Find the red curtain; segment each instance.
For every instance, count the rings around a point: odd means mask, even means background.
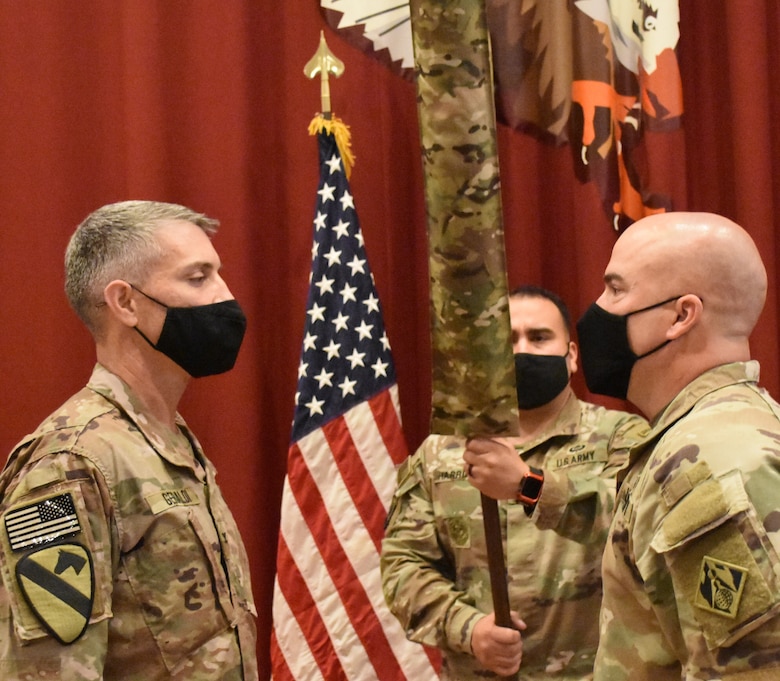
[[[410,448],[428,433],[430,390],[426,227],[414,86],[351,46],[327,27],[316,0],[285,3],[254,0],[95,0],[0,1],[0,391],[0,457],[87,380],[94,358],[91,340],[68,307],[62,289],[62,252],[73,229],[91,210],[111,201],[142,198],[179,202],[219,218],[223,227],[214,242],[225,264],[224,276],[249,316],[249,329],[236,369],[227,375],[194,381],[180,408],[219,470],[219,480],[242,529],[252,561],[255,595],[259,605],[260,676],[268,676],[268,640],[279,510],[303,327],[317,174],[317,148],[305,129],[319,106],[319,82],[306,80],[302,68],[316,50],[321,29],[347,71],[331,81],[333,110],[351,126],[357,162],[351,182],[396,361],[403,417]],[[780,182],[780,89],[773,65],[780,62],[780,8],[777,0],[680,0],[682,37],[678,51],[685,95],[685,132],[676,139],[680,176],[672,181],[679,208],[720,212],[747,227],[758,243],[770,274],[770,298],[753,340],[753,353],[762,363],[764,385],[779,394],[777,270]],[[595,188],[574,181],[570,149],[548,147],[521,133],[501,128],[499,135],[510,285],[529,280],[559,290],[569,302],[576,318],[595,297],[615,235],[600,209]]]

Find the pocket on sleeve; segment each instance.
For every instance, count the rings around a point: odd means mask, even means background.
[[[760,626],[766,620],[780,613],[780,591],[777,576],[780,572],[780,561],[753,509],[745,490],[740,472],[735,470],[719,478],[710,478],[700,483],[678,502],[666,516],[652,542],[652,548],[664,557],[672,578],[677,600],[685,600],[699,625],[709,649],[729,646]]]

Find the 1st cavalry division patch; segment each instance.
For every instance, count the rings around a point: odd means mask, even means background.
[[[40,621],[53,636],[63,644],[71,644],[83,634],[89,622],[94,598],[94,574],[91,555],[83,546],[73,543],[64,543],[49,546],[27,554],[16,564],[16,577],[21,590],[27,602]]]
[[[18,561],[15,568],[16,578],[21,592],[34,614],[51,634],[63,644],[71,644],[84,633],[90,618],[94,599],[94,573],[91,555],[87,549],[76,543],[65,543],[65,538],[81,533],[81,528],[71,494],[65,493],[40,500],[35,503],[9,511],[4,519],[7,536],[12,551],[25,554]]]

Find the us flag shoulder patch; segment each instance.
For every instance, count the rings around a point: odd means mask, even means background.
[[[78,534],[81,530],[72,497],[70,493],[65,493],[42,500],[30,505],[10,511],[5,516],[4,522],[11,549],[16,552],[52,542],[61,538]]]

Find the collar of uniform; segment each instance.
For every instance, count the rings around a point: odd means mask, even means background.
[[[174,432],[155,417],[144,410],[140,401],[129,386],[119,377],[98,363],[94,368],[87,387],[119,408],[127,418],[135,424],[144,437],[160,456],[173,464],[190,468],[196,468],[193,454],[200,464],[203,459],[198,442],[190,432],[182,417],[176,413],[176,422],[179,432]]]
[[[516,445],[515,448],[522,453],[526,452],[553,438],[562,436],[569,437],[579,434],[582,428],[582,417],[579,399],[576,396],[570,386],[564,389],[568,391],[568,396],[566,401],[551,426],[538,436],[532,440]]]
[[[693,406],[703,397],[709,393],[727,386],[742,383],[757,383],[759,379],[760,369],[759,363],[755,360],[750,360],[746,362],[737,362],[721,365],[707,371],[696,378],[683,389],[656,418],[652,423],[651,437],[666,430],[670,426],[688,413]]]
[[[718,366],[703,373],[686,386],[661,412],[652,423],[646,437],[631,446],[628,464],[619,471],[617,477],[617,485],[619,490],[631,470],[635,469],[637,463],[652,450],[652,445],[672,426],[689,412],[701,398],[715,390],[731,385],[742,383],[758,383],[760,364],[754,360],[745,362],[736,362]]]

